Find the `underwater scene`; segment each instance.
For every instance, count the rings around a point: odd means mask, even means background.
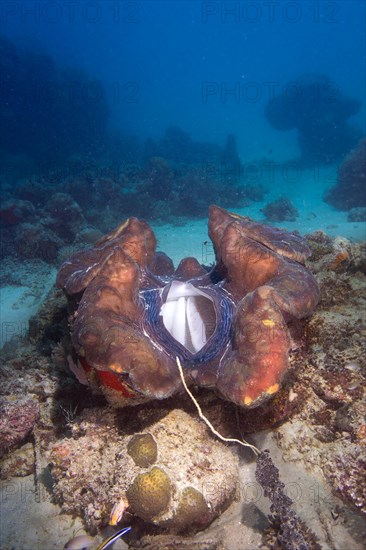
[[[324,550],[362,550],[366,546],[366,3],[360,0],[316,1],[81,0],[77,1],[15,0],[0,2],[0,244],[0,550]]]

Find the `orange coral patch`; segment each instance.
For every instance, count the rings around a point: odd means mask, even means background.
[[[350,262],[350,257],[349,253],[345,250],[337,253],[333,258],[330,263],[328,267],[328,269],[332,271],[339,272],[345,271],[348,267]]]

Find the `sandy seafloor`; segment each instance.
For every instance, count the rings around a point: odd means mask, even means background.
[[[0,550],[38,550],[62,549],[66,541],[82,528],[80,521],[60,513],[59,506],[52,504],[48,498],[36,498],[33,476],[29,476],[1,482]],[[333,237],[341,236],[353,242],[362,241],[366,239],[366,223],[347,222],[347,212],[341,212],[334,209],[322,200],[325,189],[331,185],[324,177],[320,177],[318,182],[314,183],[314,175],[311,171],[304,173],[299,182],[280,184],[282,178],[277,178],[262,202],[257,202],[248,207],[234,210],[239,214],[249,216],[258,221],[265,220],[261,210],[267,203],[284,195],[290,198],[300,215],[295,222],[286,222],[274,224],[292,231],[296,230],[303,234],[321,230]],[[1,347],[14,335],[25,335],[27,331],[27,323],[30,316],[34,315],[55,281],[56,269],[40,261],[25,261],[21,263],[14,263],[12,272],[3,273],[1,277]],[[158,240],[158,250],[162,250],[172,258],[176,266],[184,256],[194,256],[202,263],[208,265],[214,261],[213,250],[207,235],[207,219],[189,220],[182,218],[181,225],[162,224],[152,225]],[[305,472],[283,463],[281,467],[281,474],[291,482],[296,481],[311,492],[314,483],[320,481]],[[257,548],[258,539],[248,540],[227,533],[227,546],[230,550],[251,549]],[[354,550],[346,545],[351,542],[344,533],[339,533],[339,550]],[[310,520],[316,516],[314,509],[318,505],[310,502],[309,506],[304,500],[305,514]],[[281,456],[268,434],[259,436],[268,440],[267,445],[281,462]],[[123,542],[119,541],[115,544],[114,549],[126,548]],[[317,485],[326,496],[328,489]],[[217,529],[221,532],[225,527],[220,528],[220,518],[217,522]],[[333,548],[330,543],[323,548]],[[253,467],[251,475],[253,479]]]

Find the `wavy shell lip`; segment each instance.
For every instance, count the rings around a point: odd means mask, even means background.
[[[213,359],[225,349],[229,341],[230,337],[233,303],[224,291],[218,287],[200,287],[192,281],[181,281],[173,280],[162,289],[153,289],[142,291],[140,295],[145,304],[144,329],[150,338],[155,342],[169,355],[174,358],[179,357],[181,361],[196,365]]]

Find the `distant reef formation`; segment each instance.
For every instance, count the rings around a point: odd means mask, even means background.
[[[338,180],[337,184],[329,189],[325,196],[325,201],[340,210],[347,211],[353,209],[359,209],[349,216],[349,221],[363,221],[364,215],[360,209],[366,207],[366,138],[363,138],[355,149],[352,150],[341,165],[338,172]]]
[[[0,211],[0,226],[2,233],[1,256],[18,256],[24,259],[42,259],[50,263],[55,261],[63,247],[71,245],[77,248],[95,243],[101,235],[120,222],[121,218],[133,215],[153,223],[170,223],[178,226],[193,218],[206,217],[208,205],[217,203],[226,208],[242,208],[256,201],[262,201],[267,190],[260,184],[247,179],[237,151],[235,136],[229,134],[223,147],[212,143],[196,142],[180,128],[170,126],[161,140],[146,142],[142,160],[134,162],[122,161],[115,165],[84,161],[82,155],[71,157],[65,163],[55,164],[30,176],[15,178],[5,176]],[[145,156],[153,152],[153,156]]]
[[[357,99],[346,96],[335,82],[325,75],[311,74],[305,74],[295,79],[287,85],[281,94],[275,95],[266,107],[265,114],[267,119],[273,128],[282,131],[297,129],[298,133],[298,142],[301,149],[302,162],[312,164],[318,162],[326,164],[338,161],[354,147],[361,136],[360,131],[349,123],[348,119],[359,112],[362,103]]]
[[[234,185],[220,181],[220,177],[202,175],[202,168],[191,166],[180,172],[162,157],[151,157],[145,166],[125,169],[118,181],[109,175],[103,176],[93,171],[64,178],[51,188],[46,178],[30,178],[4,193],[0,213],[0,227],[2,231],[1,257],[15,255],[25,259],[42,259],[52,264],[63,247],[71,245],[78,248],[95,243],[104,232],[117,223],[124,216],[129,217],[131,213],[154,223],[171,223],[178,226],[188,219],[206,216],[207,208],[210,203],[218,203],[226,207],[239,208],[264,199],[265,190],[259,185]]]

